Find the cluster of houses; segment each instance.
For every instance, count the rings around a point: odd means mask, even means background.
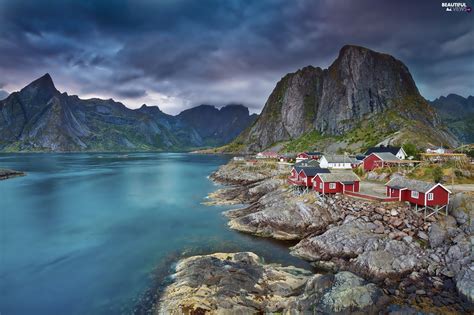
[[[292,168],[288,180],[292,186],[300,191],[313,191],[323,196],[338,194],[344,194],[362,198],[371,196],[360,193],[360,178],[350,170],[362,164],[365,171],[370,171],[376,168],[402,164],[406,162],[406,154],[402,148],[388,147],[378,147],[367,150],[367,155],[361,158],[338,155],[325,155],[318,152],[306,152],[296,155],[297,161]],[[441,184],[408,179],[403,177],[395,177],[386,183],[386,201],[405,201],[414,205],[416,211],[424,209],[426,217],[443,210],[447,210],[450,191]]]

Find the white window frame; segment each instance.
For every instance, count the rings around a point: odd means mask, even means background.
[[[329,185],[329,189],[335,189],[336,187],[336,183],[330,183]]]
[[[419,192],[417,191],[411,191],[411,198],[418,199],[419,197]]]
[[[323,182],[320,182],[319,187],[321,189],[323,189]]]
[[[427,196],[427,200],[429,201],[433,201],[434,199],[434,194],[432,193],[428,193]]]

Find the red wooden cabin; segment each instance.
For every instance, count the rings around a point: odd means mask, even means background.
[[[351,172],[345,173],[334,173],[318,174],[314,177],[313,182],[313,189],[317,192],[323,194],[330,194],[343,193],[347,191],[355,192],[359,192],[360,186],[360,179],[355,174]]]
[[[417,206],[433,208],[446,207],[449,203],[449,199],[450,191],[440,183],[432,183],[416,180],[409,179],[402,177],[395,177],[386,183],[386,194],[390,197],[398,197],[400,201],[407,201]]]
[[[363,162],[363,167],[365,172],[371,171],[376,168],[381,167],[387,166],[392,164],[395,162],[400,161],[400,159],[391,153],[383,152],[385,153],[373,153],[364,158],[362,164]]]
[[[322,173],[327,173],[331,172],[327,169],[323,169],[318,167],[304,167],[294,166],[288,179],[289,183],[297,186],[312,187],[313,183],[313,179],[317,174]]]
[[[297,155],[297,159],[299,160],[310,159],[315,160],[319,160],[319,159],[322,155],[322,153],[320,152],[302,152]]]

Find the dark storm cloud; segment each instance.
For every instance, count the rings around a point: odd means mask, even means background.
[[[283,75],[309,64],[326,67],[333,61],[341,47],[346,44],[356,44],[392,54],[407,64],[425,97],[432,98],[452,92],[465,95],[472,94],[474,43],[473,15],[465,13],[446,13],[441,7],[441,1],[394,1],[366,0],[354,2],[344,1],[305,1],[263,0],[259,1],[179,0],[154,1],[150,0],[78,1],[62,0],[50,1],[0,0],[0,71],[5,74],[2,80],[14,85],[24,84],[45,72],[50,72],[60,89],[78,93],[125,99],[125,104],[135,106],[144,102],[154,102],[168,112],[176,112],[184,108],[201,103],[225,104],[242,102],[258,112],[276,83]]]
[[[143,89],[120,89],[116,91],[117,95],[124,98],[139,98],[143,97],[147,95],[147,92]]]

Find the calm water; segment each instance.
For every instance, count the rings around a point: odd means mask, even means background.
[[[1,315],[20,314],[110,314],[127,313],[134,307],[136,300],[152,283],[150,275],[157,268],[167,268],[183,253],[210,253],[216,251],[252,250],[269,261],[308,267],[305,263],[290,256],[285,245],[231,231],[226,227],[226,220],[220,213],[227,208],[204,206],[205,196],[217,188],[207,177],[218,166],[227,162],[227,157],[165,153],[161,154],[137,153],[126,156],[115,154],[0,154],[0,168],[9,168],[26,171],[29,176],[0,181],[0,311]]]

